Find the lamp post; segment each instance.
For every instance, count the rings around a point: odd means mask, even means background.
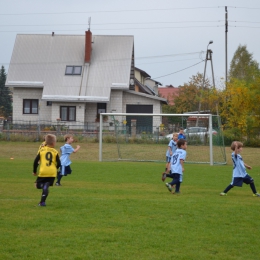
[[[207,46],[205,62],[203,78],[202,87],[202,89],[204,89],[205,79],[207,63],[208,60],[212,61],[211,62],[212,76],[213,86],[215,87],[214,73],[213,69],[212,56],[213,51],[210,49],[208,49],[209,45],[213,43],[212,39],[211,42],[210,40]],[[200,97],[198,110],[198,114],[200,113],[201,107],[201,101],[202,93],[201,91]],[[198,127],[199,117],[197,117],[196,123],[196,127],[197,125]]]

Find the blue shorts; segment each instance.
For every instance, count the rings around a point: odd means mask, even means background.
[[[252,177],[251,176],[247,174],[245,177],[234,177],[232,180],[231,185],[234,186],[242,187],[243,183],[246,183],[247,185],[253,182],[254,181]]]
[[[167,177],[171,178],[176,181],[180,183],[182,183],[183,179],[183,175],[176,173],[172,173],[170,174],[166,174]]]
[[[171,156],[166,156],[166,162],[169,163],[170,163],[171,159]]]
[[[71,174],[72,172],[72,171],[70,167],[70,165],[66,166],[61,166],[60,169],[60,175],[66,176],[67,174]]]

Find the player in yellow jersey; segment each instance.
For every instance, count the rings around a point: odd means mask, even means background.
[[[38,152],[33,164],[33,175],[36,176],[37,172],[38,162],[40,162],[40,167],[39,171],[38,176],[35,183],[37,189],[42,189],[41,201],[40,201],[38,205],[41,206],[46,206],[45,202],[47,198],[49,191],[49,186],[53,186],[54,181],[57,175],[57,170],[60,166],[60,160],[59,156],[58,151],[54,148],[56,144],[56,136],[51,134],[47,134],[45,138],[46,146],[43,146]]]

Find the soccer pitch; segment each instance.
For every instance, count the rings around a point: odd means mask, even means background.
[[[216,166],[186,164],[181,192],[178,196],[170,194],[161,179],[161,173],[165,167],[164,163],[103,162],[87,161],[78,154],[73,155],[72,160],[73,173],[69,176],[62,178],[62,187],[52,186],[45,207],[38,207],[41,191],[34,188],[35,177],[31,176],[32,171],[33,157],[24,159],[20,156],[10,161],[8,150],[0,156],[1,167],[0,172],[1,179],[0,184],[0,225],[1,229],[0,238],[0,259],[136,259],[237,259],[260,259],[258,237],[260,199],[252,196],[250,188],[246,185],[241,188],[235,188],[229,192],[228,196],[222,197],[218,195],[231,182],[232,165]],[[260,192],[260,167],[252,165],[253,169],[249,172],[255,180],[256,186]],[[24,149],[28,145],[19,143],[17,149]],[[31,153],[35,156],[38,146],[34,144],[35,148]],[[1,147],[7,148],[6,144]]]

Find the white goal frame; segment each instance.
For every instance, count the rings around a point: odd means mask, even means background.
[[[185,114],[158,114],[130,113],[100,113],[100,118],[99,137],[99,161],[102,162],[102,139],[103,121],[103,117],[106,116],[162,116],[160,117],[167,116],[182,116],[200,117],[208,117],[209,119],[209,129],[208,127],[209,133],[209,143],[210,157],[210,161],[209,163],[212,167],[213,163],[213,148],[212,129],[212,114]]]

